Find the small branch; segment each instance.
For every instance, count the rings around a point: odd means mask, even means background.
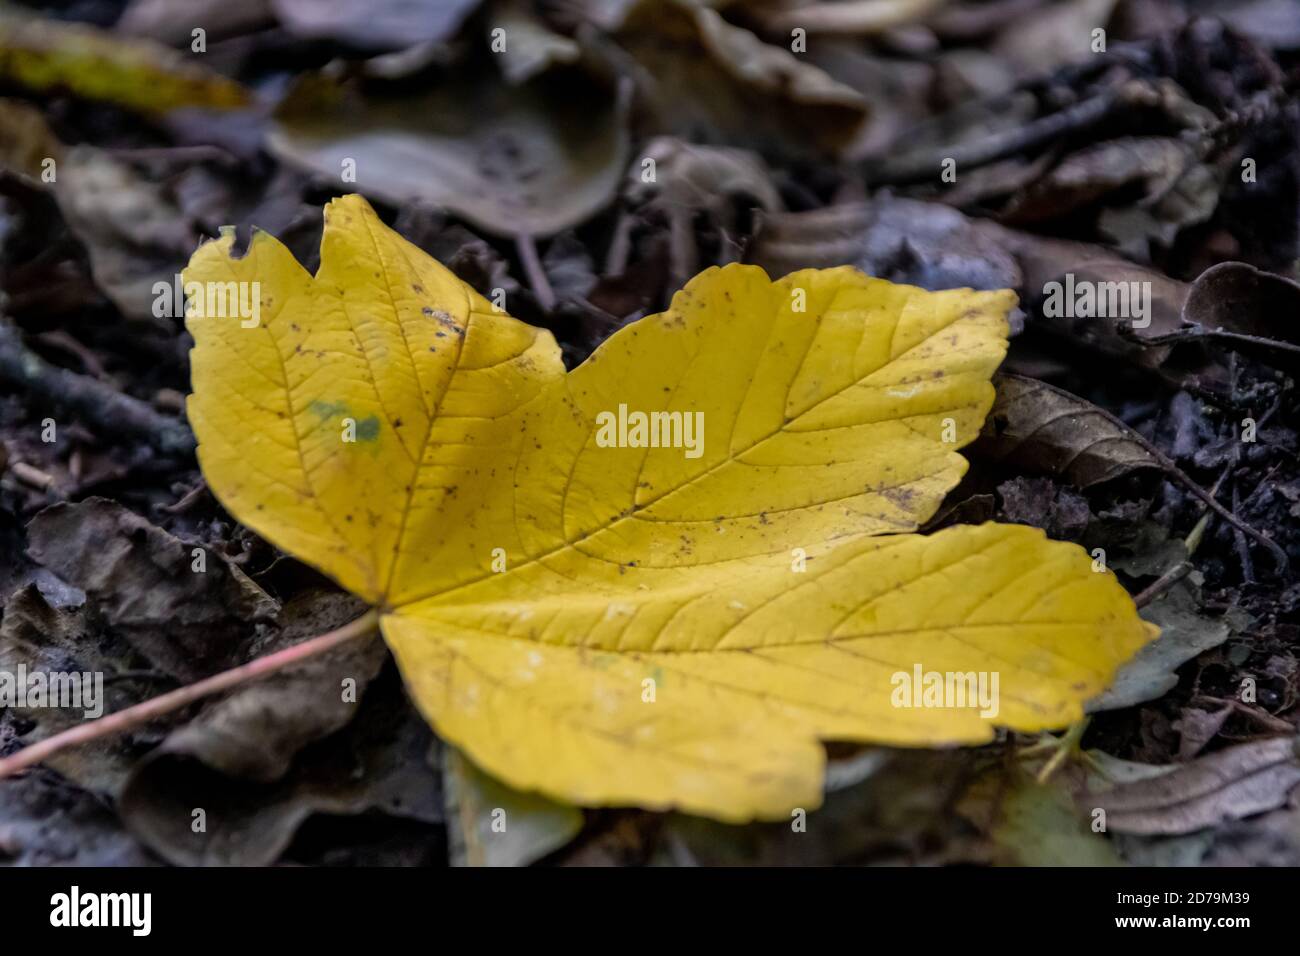
[[[83,724],[35,743],[0,761],[0,779],[37,764],[65,749],[129,730],[209,696],[270,675],[288,667],[324,653],[351,640],[372,633],[378,624],[378,611],[371,610],[347,625],[154,698],[89,723]]]
[[[9,471],[21,482],[39,491],[48,491],[54,488],[56,483],[54,477],[36,467],[20,461],[13,461],[8,466]]]
[[[192,434],[181,420],[160,414],[145,402],[120,392],[111,386],[94,378],[51,365],[26,347],[18,330],[8,322],[0,322],[0,382],[29,393],[31,401],[80,417],[104,433],[124,433],[143,439],[165,455],[191,455],[195,445]]]
[[[1194,568],[1189,561],[1182,561],[1167,571],[1149,586],[1133,598],[1135,606],[1140,609],[1151,603],[1154,599],[1162,594],[1188,574]]]
[[[539,257],[533,237],[527,234],[518,234],[515,239],[517,251],[529,285],[543,310],[548,313],[555,308],[557,299]]]
[[[1110,90],[1011,130],[997,132],[968,142],[954,143],[869,163],[862,169],[868,185],[902,184],[938,177],[944,160],[953,159],[959,170],[977,167],[1032,149],[1071,133],[1079,132],[1103,121],[1126,102],[1119,92]]]

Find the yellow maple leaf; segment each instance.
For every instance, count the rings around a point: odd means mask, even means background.
[[[676,295],[669,310],[624,327],[568,374],[552,335],[506,316],[427,255],[385,227],[362,198],[350,195],[328,206],[319,273],[312,278],[274,237],[258,232],[243,258],[233,257],[231,234],[198,249],[184,277],[202,303],[190,313],[194,391],[188,406],[207,483],[235,517],[379,608],[381,628],[418,706],[440,734],[505,783],[576,803],[673,807],[730,821],[780,818],[820,804],[825,739],[915,746],[988,742],[997,726],[1030,731],[1066,726],[1152,633],[1112,575],[1095,572],[1085,552],[1028,527],[990,524],[914,534],[968,467],[957,449],[975,437],[994,397],[990,377],[1004,355],[1012,292],[924,291],[841,269],[800,271],[775,282],[756,266],[706,270]],[[244,282],[255,314],[214,314]]]

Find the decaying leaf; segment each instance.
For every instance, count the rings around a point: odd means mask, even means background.
[[[85,98],[111,102],[154,115],[183,107],[229,110],[247,106],[252,101],[244,87],[162,45],[146,40],[115,35],[84,25],[57,22],[7,10],[0,10],[0,76],[39,92],[66,90]]]
[[[363,5],[341,0],[270,0],[271,7],[285,28],[295,35],[311,39],[332,38],[361,48],[402,50],[418,44],[444,41],[450,38],[480,4],[480,0],[371,0]]]
[[[273,237],[257,233],[243,259],[232,257],[232,234],[198,249],[186,273],[186,282],[260,282],[260,323],[190,314],[194,392],[188,404],[208,485],[236,517],[381,609],[381,627],[418,705],[440,735],[505,784],[577,803],[675,807],[729,821],[781,817],[822,800],[823,738],[915,745],[987,742],[998,725],[1027,731],[1061,726],[1081,716],[1083,702],[1106,686],[1118,665],[1154,636],[1117,582],[1076,546],[1048,541],[1036,528],[988,524],[915,534],[967,467],[955,450],[973,440],[994,397],[989,379],[1005,351],[1010,292],[927,291],[870,278],[850,268],[799,271],[774,282],[755,266],[707,270],[687,285],[664,313],[627,325],[568,374],[551,335],[508,317],[381,223],[363,199],[352,195],[328,206],[319,273],[311,277]],[[923,708],[898,691],[914,671],[997,674],[996,707]],[[655,445],[628,414],[657,412]]]
[[[946,205],[885,196],[867,202],[842,204],[805,212],[766,216],[748,260],[776,274],[807,266],[827,267],[848,264],[874,275],[935,290],[965,287],[980,289],[1016,288],[1022,285],[1021,271],[1014,257],[979,233],[970,219]]]
[[[583,827],[583,814],[574,807],[549,800],[537,794],[515,791],[484,773],[453,748],[447,748],[443,755],[443,782],[450,849],[453,866],[527,866],[567,844]]]
[[[1243,744],[1203,757],[1170,772],[1123,785],[1106,792],[1082,799],[1106,810],[1107,828],[1116,832],[1144,834],[1183,834],[1284,806],[1292,789],[1300,782],[1300,766],[1295,739],[1284,737]]]
[[[177,274],[198,240],[197,232],[166,190],[105,150],[83,144],[65,148],[49,128],[40,112],[18,100],[0,100],[0,169],[22,176],[31,187],[51,190],[68,225],[86,248],[97,285],[111,298],[125,317],[137,321],[162,324],[169,331],[174,327],[170,317],[155,314],[156,284]]]
[[[1170,333],[1168,341],[1203,338],[1251,356],[1260,361],[1285,369],[1300,369],[1300,327],[1295,319],[1300,309],[1300,283],[1281,275],[1263,271],[1243,262],[1224,262],[1207,269],[1192,283],[1182,310],[1182,319],[1190,325],[1186,330]]]
[[[1233,631],[1227,619],[1209,617],[1199,607],[1199,602],[1187,582],[1180,582],[1158,601],[1143,609],[1142,617],[1160,628],[1160,637],[1145,647],[1120,669],[1112,685],[1086,706],[1092,713],[1128,707],[1160,697],[1178,684],[1177,668],[1201,653],[1224,643]]]
[[[657,132],[691,138],[695,129],[712,129],[728,145],[755,148],[767,153],[802,155],[842,152],[853,143],[868,114],[865,97],[782,45],[765,42],[751,31],[730,23],[700,0],[639,0],[615,18],[614,38],[637,62],[645,100]]]
[[[1046,784],[1037,781],[1021,767],[1008,771],[990,770],[978,779],[963,797],[959,811],[986,833],[992,846],[994,862],[1005,865],[1036,866],[1118,866],[1121,861],[1105,837],[1093,831],[1056,780]]]
[[[136,654],[126,642],[97,628],[84,604],[76,607],[54,607],[32,583],[13,592],[5,605],[0,630],[0,671],[7,675],[37,671],[111,675],[146,669],[148,662]],[[23,722],[22,736],[31,743],[93,717],[118,710],[135,701],[130,684],[109,679],[97,688],[92,680],[71,707],[5,706],[2,713]],[[138,750],[128,738],[96,741],[90,746],[54,755],[48,765],[93,793],[116,793],[138,759]]]
[[[220,553],[186,543],[111,500],[91,498],[81,502],[55,505],[38,514],[28,526],[29,552],[36,561],[93,597],[102,615],[155,667],[189,681],[236,663],[236,650],[251,621],[269,621],[279,609],[276,602]],[[194,573],[195,561],[203,559],[205,572]]]
[[[1158,460],[1127,426],[1091,403],[1041,381],[1001,372],[996,379],[997,397],[974,451],[1025,469],[1061,477],[1082,489],[1142,469],[1160,468]]]
[[[552,65],[573,63],[579,60],[581,52],[578,42],[552,31],[538,15],[533,5],[522,0],[508,0],[496,11],[491,28],[502,30],[508,39],[505,49],[499,59],[502,72],[511,84],[524,83],[543,72]]]
[[[282,855],[305,820],[313,815],[350,816],[368,812],[425,823],[441,820],[440,783],[428,760],[434,744],[428,729],[400,694],[391,692],[366,694],[345,728],[300,752],[287,772],[267,782],[223,774],[221,765],[241,760],[219,740],[220,723],[181,728],[139,763],[120,797],[120,814],[133,833],[173,865],[270,865]],[[195,827],[195,807],[204,809],[203,828]],[[338,683],[318,690],[338,696]]]
[[[551,235],[585,220],[614,198],[626,160],[625,104],[580,73],[549,74],[517,87],[504,82],[490,65],[473,72],[462,70],[421,97],[391,98],[314,77],[301,82],[282,105],[269,145],[281,158],[335,181],[344,173],[365,193],[397,203],[419,202],[447,208],[477,226],[498,235]]]

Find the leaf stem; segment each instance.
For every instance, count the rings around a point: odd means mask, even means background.
[[[351,640],[372,633],[378,625],[379,613],[373,609],[344,626],[153,698],[94,721],[77,726],[30,745],[0,760],[0,779],[37,764],[62,750],[134,728],[203,698],[264,677],[328,651]]]

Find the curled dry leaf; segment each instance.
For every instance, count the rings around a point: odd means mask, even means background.
[[[1117,787],[1103,793],[1081,798],[1081,802],[1105,809],[1108,830],[1123,833],[1148,834],[1183,834],[1284,806],[1292,789],[1300,782],[1300,759],[1295,738],[1284,737],[1243,744],[1203,757],[1170,772]]]
[[[973,452],[1010,464],[1017,468],[1053,475],[1083,488],[1143,469],[1159,469],[1161,465],[1131,428],[1093,404],[1044,382],[1008,373],[999,373],[995,381],[998,394]]]
[[[955,449],[973,440],[994,397],[989,379],[1005,352],[1010,292],[926,291],[870,278],[850,268],[797,272],[775,282],[754,266],[708,269],[675,296],[670,310],[625,326],[568,374],[552,336],[508,317],[381,223],[356,195],[329,204],[318,275],[311,277],[273,237],[258,233],[244,258],[232,258],[232,235],[198,249],[186,281],[261,282],[261,326],[191,316],[194,393],[188,404],[208,485],[237,518],[380,608],[382,630],[419,707],[443,737],[507,785],[578,803],[676,807],[730,821],[781,817],[822,800],[823,738],[919,745],[987,742],[998,725],[1031,731],[1070,723],[1127,658],[1154,636],[1121,587],[1080,549],[1019,525],[957,526],[926,537],[915,533],[967,468]],[[896,707],[899,673],[996,671],[1001,689],[993,709]],[[653,447],[615,424],[630,408],[671,427]]]
[[[1168,338],[1174,342],[1181,338],[1205,338],[1216,342],[1222,347],[1237,350],[1265,363],[1288,369],[1300,369],[1300,283],[1280,275],[1263,271],[1243,262],[1224,262],[1206,269],[1192,284],[1182,311],[1182,319],[1191,325],[1185,331],[1172,333]]]

